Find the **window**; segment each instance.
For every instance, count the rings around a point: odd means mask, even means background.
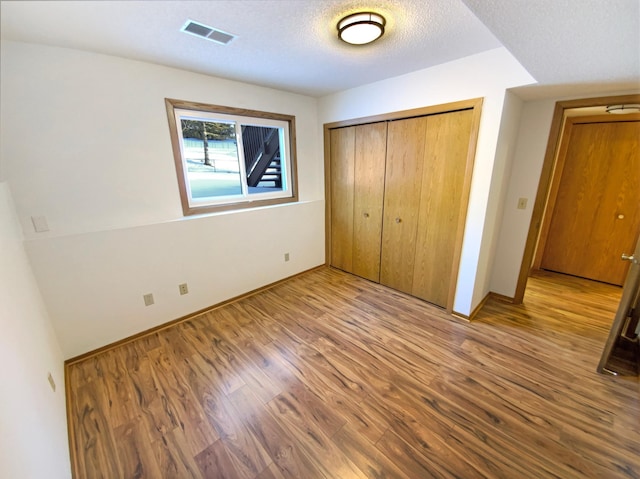
[[[286,115],[176,100],[166,98],[166,104],[175,163],[183,211],[187,215],[284,203],[298,201],[295,186],[295,117]]]

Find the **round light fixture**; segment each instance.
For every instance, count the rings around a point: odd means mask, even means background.
[[[382,15],[371,12],[361,12],[348,15],[340,20],[337,25],[338,33],[339,38],[347,43],[358,45],[370,43],[383,36],[386,20]]]
[[[636,113],[640,112],[640,104],[630,104],[626,105],[622,104],[620,105],[611,105],[606,107],[606,112],[613,114],[619,114]]]

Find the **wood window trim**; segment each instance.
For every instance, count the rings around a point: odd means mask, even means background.
[[[183,215],[188,216],[268,206],[298,202],[298,189],[295,120],[295,116],[291,115],[218,105],[167,98],[165,98],[165,105],[168,119],[170,134]],[[288,173],[291,183],[291,196],[279,198],[246,200],[218,205],[194,206],[189,205],[188,190],[182,164],[183,160],[180,148],[180,142],[174,113],[176,109],[197,111],[266,119],[279,120],[287,123],[289,131],[290,169]]]
[[[453,309],[461,257],[462,244],[464,237],[472,176],[475,159],[479,127],[480,123],[483,98],[472,99],[394,112],[327,123],[323,125],[324,141],[325,198],[325,265],[330,267],[331,255],[331,214],[331,130],[336,128],[388,121],[412,118],[469,109],[473,109],[473,118],[462,193],[462,197],[455,244],[452,273],[450,280],[449,296],[446,308],[447,313],[451,314],[455,313]]]

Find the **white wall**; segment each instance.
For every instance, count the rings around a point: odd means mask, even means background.
[[[478,276],[474,290],[472,304],[474,308],[482,301],[491,290],[490,285],[491,274],[495,256],[504,254],[497,243],[505,209],[511,209],[517,205],[507,199],[508,184],[512,169],[514,154],[523,102],[512,93],[507,91],[505,95],[494,165],[487,208],[486,222],[481,242],[480,262],[478,268]]]
[[[0,179],[8,181],[14,194],[15,207],[27,241],[25,245],[65,357],[72,357],[323,263],[324,257],[323,158],[316,99],[140,62],[79,51],[14,42],[2,42],[0,76],[1,86]],[[165,97],[296,115],[299,203],[262,209],[184,219],[181,210],[164,101]],[[30,217],[45,215],[51,231],[35,234]],[[157,304],[145,308],[141,295],[152,292]],[[189,283],[190,294],[178,296],[177,284]],[[284,263],[284,252],[290,252],[291,262]]]
[[[495,256],[491,270],[490,290],[508,297],[514,297],[522,260],[541,172],[549,137],[554,108],[557,102],[575,99],[577,97],[560,97],[558,98],[530,101],[523,104],[513,158],[513,164],[510,176],[500,230],[498,237],[497,248],[500,254]],[[578,98],[594,98],[621,95],[638,94],[640,91],[607,91],[605,84],[601,93],[596,93],[586,96],[582,95]],[[515,208],[520,197],[528,198],[527,209],[521,210]]]
[[[71,477],[67,436],[64,383],[63,357],[24,250],[21,229],[16,218],[7,182],[1,182],[0,188],[0,285],[0,385],[0,479],[35,479],[46,478],[59,479]],[[51,390],[47,377],[50,372],[57,386],[55,392]]]
[[[463,247],[454,307],[454,311],[468,315],[481,299],[479,292],[488,291],[489,260],[494,244],[481,245],[486,226],[493,232],[498,212],[498,207],[489,208],[490,194],[496,194],[500,197],[502,192],[492,193],[492,189],[502,184],[502,176],[507,167],[508,155],[498,159],[500,163],[496,169],[497,142],[500,131],[506,88],[533,83],[533,79],[509,53],[506,49],[500,48],[459,60],[342,92],[322,98],[319,103],[320,119],[321,124],[480,97],[484,98]],[[484,238],[494,241],[492,232]]]
[[[497,247],[500,254],[495,256],[490,284],[491,291],[510,297],[514,296],[526,241],[548,139],[551,122],[556,100],[542,100],[524,103],[513,156],[513,164],[509,181]],[[518,198],[527,198],[527,209],[517,209]]]

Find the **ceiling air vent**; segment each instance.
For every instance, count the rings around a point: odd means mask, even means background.
[[[188,20],[181,29],[183,32],[225,45],[229,43],[236,38],[234,35],[222,31],[191,20]]]

